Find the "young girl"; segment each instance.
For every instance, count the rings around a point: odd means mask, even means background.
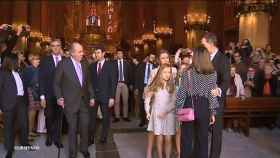
[[[163,158],[163,138],[165,142],[165,154],[166,158],[170,158],[171,154],[172,144],[172,136],[175,135],[176,128],[175,121],[175,110],[174,112],[175,106],[175,88],[174,83],[171,79],[172,71],[170,65],[161,65],[154,79],[148,88],[147,95],[145,99],[145,110],[147,115],[147,119],[149,120],[148,128],[147,130],[155,135],[157,139],[157,150],[158,158]]]

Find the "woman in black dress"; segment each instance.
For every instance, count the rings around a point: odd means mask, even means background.
[[[181,158],[187,158],[191,157],[198,158],[208,158],[208,130],[209,124],[214,124],[215,120],[215,116],[216,110],[219,105],[217,98],[212,95],[216,89],[216,85],[217,75],[210,60],[209,54],[206,49],[202,48],[198,48],[194,50],[193,63],[192,67],[183,73],[182,78],[182,82],[177,93],[176,102],[176,108],[187,108],[192,107],[194,110],[195,121],[182,122],[181,127]],[[192,153],[194,154],[192,157]]]

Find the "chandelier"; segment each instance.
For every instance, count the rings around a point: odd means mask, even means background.
[[[236,17],[239,18],[242,14],[246,14],[254,12],[266,12],[271,14],[272,15],[277,9],[279,5],[279,1],[277,0],[262,0],[260,1],[251,2],[245,1],[239,1],[239,4],[235,11],[236,11]]]
[[[155,36],[155,34],[151,33],[146,33],[142,35],[142,39],[144,42],[155,41],[157,40]]]
[[[191,30],[197,30],[195,29],[202,30],[206,30],[208,29],[208,25],[209,25],[211,21],[211,17],[209,16],[205,13],[191,13],[184,16],[184,18],[185,29],[186,31]]]
[[[167,26],[157,26],[154,30],[154,34],[157,35],[172,35],[173,33],[173,29],[171,27]]]

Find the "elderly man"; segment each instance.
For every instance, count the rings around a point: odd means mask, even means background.
[[[77,129],[79,126],[80,140],[80,150],[85,158],[89,158],[90,156],[88,149],[88,137],[89,115],[89,106],[94,106],[93,91],[90,85],[88,78],[87,68],[85,63],[81,62],[84,54],[82,45],[76,42],[71,45],[70,53],[71,57],[63,60],[59,63],[55,73],[54,86],[54,90],[58,105],[63,108],[64,113],[65,113],[69,128],[68,136],[69,150],[69,158],[77,158],[77,146],[76,148],[77,140]]]

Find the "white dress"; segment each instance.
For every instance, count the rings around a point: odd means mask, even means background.
[[[147,130],[152,132],[156,135],[175,135],[176,129],[176,121],[175,108],[175,91],[174,94],[170,94],[167,90],[163,89],[159,90],[155,93],[153,101],[151,105],[150,106],[150,102],[151,98],[146,97],[145,102],[145,109],[148,113],[151,109],[151,114]],[[158,117],[159,114],[163,112],[167,112],[168,111],[172,111],[167,114],[165,118],[162,119]]]

